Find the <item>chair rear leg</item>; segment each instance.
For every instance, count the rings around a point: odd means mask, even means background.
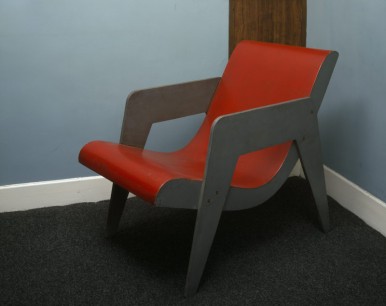
[[[116,184],[113,184],[110,201],[109,206],[106,233],[108,237],[113,236],[117,231],[119,224],[128,195],[128,191],[121,187]]]
[[[297,145],[301,161],[306,177],[309,182],[314,198],[318,212],[319,218],[320,223],[323,231],[328,232],[330,228],[329,221],[329,212],[324,173],[319,136],[311,139],[304,139],[297,142]]]
[[[223,206],[216,203],[211,204],[203,203],[197,213],[196,223],[195,228],[188,270],[186,281],[185,292],[186,297],[194,295],[198,288],[214,238],[220,218],[222,212]]]

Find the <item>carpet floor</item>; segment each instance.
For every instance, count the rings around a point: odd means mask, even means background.
[[[248,210],[223,213],[198,294],[190,298],[184,298],[183,291],[195,218],[195,211],[152,207],[136,198],[128,200],[122,220],[119,233],[112,239],[105,239],[104,228],[108,205],[107,201],[96,203],[86,203],[0,214],[0,305],[386,305],[386,238],[368,226],[333,200],[329,198],[332,229],[328,234],[322,233],[316,221],[315,209],[307,181],[291,177],[274,197],[262,205]]]

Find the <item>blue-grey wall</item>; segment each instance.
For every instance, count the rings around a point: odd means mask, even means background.
[[[0,185],[94,175],[77,163],[77,155],[82,145],[92,139],[118,140],[125,98],[131,90],[217,76],[221,74],[226,63],[228,48],[228,0],[69,0],[63,1],[41,0],[1,0],[0,5]],[[200,120],[199,116],[189,120],[188,128],[181,130],[178,123],[153,129],[151,147],[166,149],[181,145],[185,137],[190,135]],[[172,129],[176,133],[177,141],[163,140],[161,132]]]
[[[320,121],[325,161],[328,166],[384,201],[386,201],[386,38],[386,0],[373,0],[369,1],[359,0],[308,0],[308,27],[307,42],[308,46],[334,49],[340,52],[340,56],[333,79],[320,112]]]
[[[1,0],[0,5],[0,185],[94,175],[77,163],[77,154],[83,144],[92,139],[105,139],[114,141],[118,139],[123,107],[128,92],[136,89],[221,75],[227,59],[228,29],[228,0],[115,0],[111,1],[93,0],[71,0],[63,1],[41,0]],[[382,0],[308,0],[308,46],[335,49],[341,54],[333,79],[320,112],[321,131],[326,165],[381,199],[386,201],[386,96],[386,42],[384,38],[386,26],[386,2]],[[202,117],[197,116],[188,120],[188,126],[183,130],[181,123],[159,124],[153,128],[148,147],[166,150],[180,146],[193,133]],[[173,138],[164,138],[171,130]]]

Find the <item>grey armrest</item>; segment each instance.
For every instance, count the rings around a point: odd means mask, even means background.
[[[319,141],[317,117],[317,109],[311,98],[302,99],[291,101],[232,114],[219,117],[212,126],[204,179],[201,195],[202,197],[202,203],[214,203],[216,198],[220,203],[224,202],[233,174],[238,159],[241,155],[292,140],[298,145],[315,138]]]
[[[127,99],[121,133],[120,143],[143,148],[153,123],[206,112],[208,108],[218,83],[221,78],[212,78],[210,79],[197,81],[136,91],[130,94]]]

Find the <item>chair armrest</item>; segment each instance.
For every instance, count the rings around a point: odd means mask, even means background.
[[[318,137],[317,106],[313,103],[312,98],[306,98],[295,100],[227,115],[217,118],[212,126],[206,164],[206,168],[201,193],[201,197],[200,201],[201,205],[209,205],[218,201],[218,203],[225,203],[226,195],[228,191],[238,159],[241,155],[292,140],[299,142],[306,142],[315,138],[319,141]]]
[[[216,119],[211,130],[211,139],[208,153],[219,148],[226,150],[231,155],[237,156],[292,140],[296,140],[311,133],[310,124],[317,123],[317,112],[311,98],[305,98],[257,108],[250,110],[222,116]]]
[[[153,123],[206,112],[208,108],[218,83],[221,78],[212,78],[210,79],[190,82],[136,91],[131,93],[127,99],[121,133],[120,143],[141,148],[145,145],[151,127]]]

